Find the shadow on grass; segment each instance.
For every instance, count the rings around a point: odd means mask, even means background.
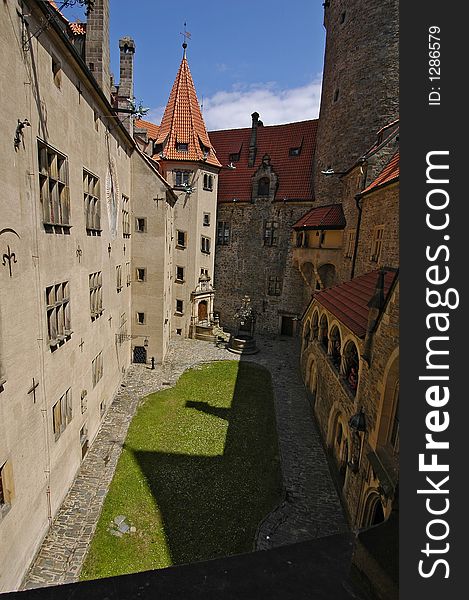
[[[229,408],[217,406],[203,400],[185,400],[184,410],[194,410],[228,422],[223,454],[216,456],[155,452],[127,446],[127,451],[131,452],[145,478],[162,516],[166,540],[173,564],[193,562],[252,550],[257,527],[266,514],[272,510],[279,499],[281,488],[281,476],[271,380],[269,372],[263,368],[248,362],[239,362],[233,397]],[[209,431],[201,431],[201,435],[210,435]],[[202,376],[200,382],[203,391],[204,380]]]

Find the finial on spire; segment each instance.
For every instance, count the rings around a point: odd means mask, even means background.
[[[186,26],[187,24],[188,23],[184,22],[184,33],[181,32],[180,35],[183,35],[184,39],[182,46],[184,50],[184,57],[186,56],[187,42],[187,40],[191,39],[191,33],[186,30]]]

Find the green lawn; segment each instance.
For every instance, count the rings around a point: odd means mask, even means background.
[[[176,387],[149,396],[134,417],[87,557],[81,575],[81,579],[98,578],[198,561],[252,550],[256,528],[262,519],[280,500],[281,478],[270,373],[263,368],[248,362],[224,361],[202,366],[183,373]],[[118,514],[126,516],[130,525],[136,527],[136,532],[114,537],[107,529]]]

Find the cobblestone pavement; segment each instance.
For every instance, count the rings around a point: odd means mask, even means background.
[[[23,583],[24,589],[77,581],[85,557],[96,527],[104,500],[114,473],[130,422],[142,398],[148,394],[174,385],[184,371],[201,363],[219,360],[240,360],[239,356],[209,343],[190,340],[174,340],[165,362],[152,370],[147,365],[131,365],[69,492],[60,509]],[[292,340],[259,338],[258,345],[262,352],[241,359],[255,362],[268,368],[272,374],[285,495],[283,501],[263,522],[259,528],[256,544],[259,550],[344,531],[346,527],[339,501],[332,482],[318,433],[311,418],[311,412],[299,371],[299,358],[296,344]]]

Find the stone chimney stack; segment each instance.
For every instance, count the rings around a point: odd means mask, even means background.
[[[95,0],[93,9],[90,13],[87,19],[85,46],[85,62],[103,91],[106,97],[110,100],[110,36],[109,31],[110,15],[109,0]]]
[[[129,37],[124,37],[119,40],[120,58],[120,78],[117,99],[118,109],[130,109],[133,101],[133,64],[135,49],[135,41]],[[123,112],[119,114],[123,124],[132,137],[133,135],[133,117],[128,113]]]
[[[261,123],[259,120],[259,113],[255,112],[251,114],[252,120],[252,126],[250,143],[249,148],[249,152],[248,167],[254,167],[257,151],[257,129]]]

